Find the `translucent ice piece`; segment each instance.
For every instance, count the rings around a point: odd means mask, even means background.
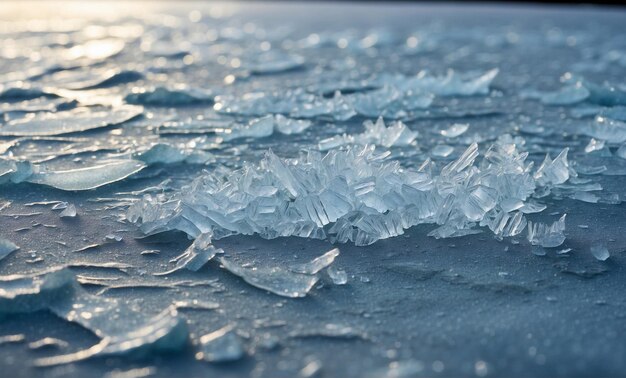
[[[313,275],[317,273],[323,269],[331,265],[340,252],[338,248],[335,248],[307,263],[292,267],[291,269],[293,272],[305,274]]]
[[[605,244],[595,243],[590,248],[591,253],[593,257],[600,261],[606,261],[610,256],[610,254]]]
[[[57,171],[48,171],[42,170],[32,175],[27,181],[33,183],[51,186],[58,189],[69,191],[77,191],[94,189],[108,184],[122,180],[142,170],[146,165],[142,162],[131,160],[113,160],[102,164],[69,170]]]
[[[11,121],[0,127],[0,136],[50,136],[81,132],[123,123],[128,121],[140,115],[144,110],[140,107],[133,107],[127,106],[109,110],[93,110],[90,108],[78,108],[70,110],[58,112],[48,112],[36,113],[32,116],[22,118]]]
[[[572,105],[583,101],[590,96],[590,91],[579,82],[575,83],[575,84],[566,86],[556,91],[552,92],[528,91],[522,92],[522,97],[540,100],[542,103],[550,105]]]
[[[559,220],[550,225],[543,223],[538,223],[528,222],[528,239],[531,244],[549,248],[558,247],[565,241],[565,237],[563,233],[565,229],[565,221],[566,213]]]
[[[278,267],[270,268],[245,268],[240,266],[235,263],[223,258],[219,258],[221,263],[225,269],[238,276],[251,285],[278,295],[292,298],[305,297],[318,280],[318,276],[295,273]]]
[[[191,246],[173,260],[176,262],[176,267],[169,271],[161,273],[157,273],[154,275],[166,275],[182,269],[186,269],[192,271],[197,271],[201,268],[217,254],[219,253],[223,253],[223,249],[215,248],[212,244],[212,236],[209,232],[205,234],[202,234],[195,239]]]
[[[326,271],[331,279],[335,285],[344,285],[348,282],[348,278],[347,274],[344,270],[338,269],[333,266],[330,266]]]
[[[534,177],[538,185],[543,186],[551,186],[561,184],[569,179],[570,170],[567,156],[569,149],[565,147],[553,161],[548,154],[542,163],[538,168],[534,175]]]
[[[448,128],[440,131],[440,134],[447,138],[454,138],[459,136],[465,133],[469,128],[469,124],[463,124],[455,123]]]
[[[0,157],[0,184],[3,184],[11,182],[14,183],[18,183],[22,182],[27,179],[32,175],[33,171],[33,167],[31,163],[27,161],[13,160]]]
[[[134,88],[132,93],[127,94],[124,98],[124,101],[129,104],[152,106],[167,106],[171,107],[185,105],[189,105],[207,103],[213,103],[214,94],[210,91],[206,91],[198,89],[187,88],[183,89],[171,89],[163,87],[150,88],[152,89],[138,88]]]
[[[102,340],[99,343],[88,349],[70,354],[37,359],[34,364],[41,366],[48,366],[75,362],[96,356],[119,355],[127,355],[144,356],[152,352],[181,350],[188,343],[188,333],[185,321],[177,315],[175,309],[170,308],[151,318],[135,310],[130,306],[119,300],[95,296],[86,292],[79,286],[71,272],[67,269],[56,268],[34,275],[17,275],[0,277],[0,313],[7,314],[28,313],[46,309],[65,320],[77,323],[91,331]]]
[[[270,51],[263,54],[255,54],[255,60],[244,64],[243,67],[247,69],[252,73],[257,74],[270,74],[292,70],[300,67],[304,65],[305,61],[303,57],[297,55],[284,53],[276,51]]]
[[[358,134],[348,135],[346,134],[333,137],[320,141],[319,148],[323,151],[340,146],[350,144],[358,144],[362,145],[371,144],[387,147],[398,146],[406,146],[411,144],[416,138],[418,133],[410,130],[405,124],[400,121],[391,123],[387,128],[382,117],[379,117],[375,124],[369,120],[364,122],[365,132]]]
[[[17,245],[10,241],[3,238],[0,238],[0,260],[4,259],[7,256],[20,248]]]
[[[224,140],[228,141],[240,138],[260,138],[272,135],[274,130],[274,116],[270,115],[262,118],[251,120],[248,124],[244,125],[237,124],[232,126],[230,129],[225,129],[216,133],[219,136]]]
[[[446,145],[436,145],[431,151],[431,155],[434,157],[446,157],[450,155],[454,152],[454,148],[452,146]]]
[[[591,122],[581,129],[582,133],[597,139],[609,141],[612,143],[622,143],[626,142],[626,122],[615,120],[601,116],[596,116],[595,122]]]
[[[144,78],[143,74],[137,71],[131,70],[109,70],[106,72],[99,72],[88,79],[69,83],[63,87],[72,90],[86,90],[93,89],[108,88],[122,84],[128,83],[140,80]]]
[[[593,137],[585,148],[585,152],[588,153],[601,150],[603,149],[605,145],[605,141],[603,140],[598,140],[594,138]]]
[[[196,359],[214,363],[236,361],[241,359],[246,355],[246,351],[240,337],[234,332],[234,327],[229,325],[210,333],[200,337],[198,347],[199,351],[195,355]]]
[[[76,208],[74,204],[70,204],[58,215],[62,218],[72,218],[76,217],[77,213],[77,212]]]
[[[283,134],[289,135],[294,134],[298,134],[302,132],[311,126],[312,122],[308,120],[299,120],[288,118],[279,114],[274,116],[274,126],[277,131]]]

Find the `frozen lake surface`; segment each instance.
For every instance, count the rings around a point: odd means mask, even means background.
[[[626,158],[626,16],[624,9],[544,7],[250,3],[202,5],[198,3],[14,3],[5,3],[0,14],[0,342],[0,367],[14,376],[144,377],[197,376],[241,377],[622,376],[626,370],[625,232]]]

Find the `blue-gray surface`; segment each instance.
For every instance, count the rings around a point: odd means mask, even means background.
[[[0,268],[0,366],[6,376],[213,376],[304,377],[539,376],[626,376],[625,221],[622,202],[626,193],[626,10],[616,9],[485,5],[473,6],[250,3],[202,5],[198,3],[87,4],[13,3],[0,13],[0,127],[2,158],[0,210],[2,248]],[[128,207],[147,193],[166,199],[203,194],[183,186],[203,174],[211,191],[214,171],[230,176],[246,162],[257,163],[270,147],[280,158],[296,158],[301,149],[334,150],[365,143],[374,144],[413,174],[428,157],[441,169],[475,142],[482,156],[494,142],[529,152],[531,177],[548,152],[552,157],[569,147],[569,182],[533,175],[532,195],[520,202],[498,199],[489,206],[479,201],[479,215],[463,208],[470,220],[456,224],[466,236],[440,239],[426,236],[443,223],[429,219],[396,234],[375,235],[376,242],[333,244],[330,237],[213,236],[219,258],[160,276],[174,267],[171,261],[191,245],[189,227],[210,227],[212,233],[244,233],[219,214],[204,215],[224,221],[219,227],[202,217],[169,227],[170,231],[147,237],[126,219]],[[330,267],[347,271],[348,284],[338,286],[324,269],[318,282],[303,298],[289,298],[254,287],[221,267],[221,257],[245,266],[289,268],[319,256],[336,246],[342,251]],[[191,334],[181,348],[172,341],[143,353],[105,353],[71,363],[46,358],[83,351],[125,327],[158,314],[173,304]],[[48,298],[39,312],[14,305],[15,283],[9,275],[35,274],[56,266],[68,266],[82,284],[69,299]],[[566,213],[565,243],[555,248],[543,248],[523,231],[503,234],[477,222],[497,209],[522,210],[522,202],[547,205],[540,213],[524,212],[525,221],[552,223]],[[388,139],[363,134],[363,122],[380,116],[401,121],[418,134]],[[306,123],[293,124],[257,129],[259,117],[280,113]],[[57,176],[45,172],[103,165],[94,174]],[[123,314],[119,326],[97,323],[109,307]],[[275,102],[256,102],[248,93],[263,93]],[[176,335],[188,338],[180,323],[171,323]],[[58,339],[43,347],[31,343],[47,337]],[[482,163],[468,177],[488,175]],[[449,187],[444,174],[432,173],[439,184]],[[62,202],[77,206],[60,215]],[[462,83],[486,77],[472,88]],[[333,219],[318,229],[328,232]],[[198,237],[196,250],[206,251]],[[346,133],[345,139],[323,140]],[[149,150],[157,142],[167,147]]]

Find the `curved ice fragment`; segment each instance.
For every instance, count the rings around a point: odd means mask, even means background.
[[[55,171],[47,171],[43,170],[33,174],[27,181],[32,183],[50,186],[59,189],[69,191],[78,191],[94,189],[108,184],[122,180],[140,171],[146,167],[145,163],[138,161],[137,160],[113,160],[103,164],[69,170]]]
[[[331,265],[340,252],[338,248],[334,248],[322,255],[307,263],[302,264],[295,266],[291,268],[292,271],[297,273],[313,275],[316,274],[323,269]]]
[[[2,238],[0,238],[0,260],[4,259],[7,256],[20,248],[17,245],[10,241],[6,239]]]
[[[590,91],[578,81],[577,83],[566,86],[556,91],[550,92],[544,92],[532,90],[523,91],[521,94],[523,98],[532,99],[536,99],[547,105],[572,105],[583,101],[590,96]]]
[[[137,71],[133,70],[110,70],[102,74],[94,75],[94,77],[89,80],[84,80],[80,82],[75,82],[65,86],[65,88],[72,90],[87,90],[108,88],[123,84],[134,82],[143,79],[144,75]]]
[[[269,268],[261,268],[257,267],[253,269],[245,268],[225,258],[220,258],[220,262],[225,269],[234,274],[240,277],[249,284],[256,287],[281,296],[292,298],[304,297],[313,287],[318,280],[318,276],[312,275],[294,273],[279,267]]]
[[[201,268],[217,254],[223,253],[223,250],[219,248],[215,248],[212,244],[212,234],[206,233],[197,237],[194,241],[191,246],[186,249],[183,253],[172,260],[176,265],[174,268],[168,271],[160,273],[156,273],[153,275],[167,275],[179,270],[184,269],[191,271],[197,271]]]
[[[143,88],[135,89],[124,97],[124,101],[129,104],[152,106],[176,106],[197,104],[206,103],[212,104],[214,94],[210,91],[190,88],[186,89],[171,89],[163,87],[155,87],[157,88],[147,89]]]
[[[0,127],[0,136],[52,136],[80,132],[120,124],[129,121],[143,113],[142,107],[132,107],[122,107],[110,110],[104,110],[94,111],[90,108],[78,108],[70,110],[58,112],[52,112],[36,113],[32,116],[18,119],[11,121]]]

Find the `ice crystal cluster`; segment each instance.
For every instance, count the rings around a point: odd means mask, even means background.
[[[479,159],[478,144],[471,144],[460,157],[438,170],[429,159],[417,169],[405,169],[396,161],[386,159],[389,153],[377,153],[374,146],[356,146],[330,151],[324,155],[318,151],[306,150],[296,159],[282,159],[270,150],[258,164],[247,164],[238,170],[220,169],[202,175],[173,195],[147,195],[128,210],[128,219],[139,225],[144,232],[153,233],[174,229],[183,231],[193,237],[209,232],[218,238],[236,234],[257,234],[265,238],[292,236],[325,239],[342,243],[350,241],[358,245],[369,245],[379,240],[403,234],[405,229],[419,224],[430,223],[439,225],[429,234],[436,237],[459,236],[477,232],[477,227],[488,228],[498,238],[516,236],[523,232],[528,224],[524,214],[543,210],[545,206],[538,205],[532,197],[539,193],[544,195],[576,173],[569,167],[566,149],[553,160],[549,157],[536,169],[526,161],[528,154],[518,149],[523,139],[505,135],[487,149]],[[562,235],[563,228],[536,225],[530,229],[529,240],[534,244],[562,244],[554,242],[555,234]]]

